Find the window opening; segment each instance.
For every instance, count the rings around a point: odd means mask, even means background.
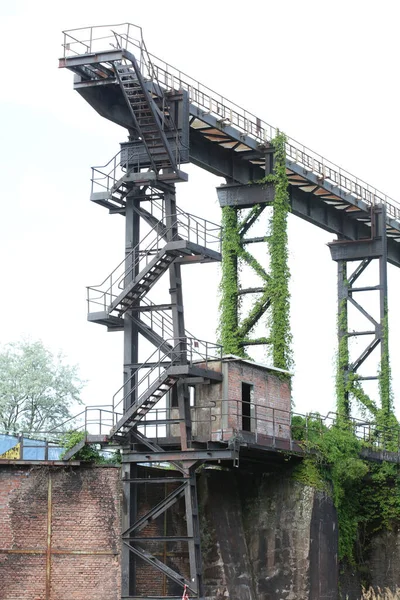
[[[242,382],[242,430],[250,432],[251,430],[251,403],[252,391],[253,385]]]

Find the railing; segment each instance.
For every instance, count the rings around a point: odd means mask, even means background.
[[[222,346],[210,342],[189,337],[167,339],[162,346],[156,349],[145,362],[135,369],[131,375],[117,391],[112,398],[112,410],[115,415],[115,423],[117,422],[127,405],[135,404],[140,405],[151,387],[157,382],[165,378],[167,367],[174,365],[187,365],[200,364],[203,368],[207,368],[210,362],[222,359]],[[165,349],[167,343],[169,348]]]
[[[308,451],[318,444],[318,439],[334,426],[344,427],[358,438],[366,449],[378,451],[386,450],[400,452],[400,432],[398,428],[381,429],[376,423],[362,421],[357,419],[350,419],[348,423],[338,422],[337,413],[330,413],[326,416],[312,414],[305,415],[268,406],[265,402],[248,402],[235,399],[219,400],[196,406],[196,399],[190,409],[193,439],[197,442],[228,442],[238,438],[247,443],[251,442],[263,446],[299,451]],[[179,425],[182,421],[177,407],[166,406],[161,408],[153,408],[144,416],[139,429],[147,437],[159,443],[172,438],[179,438],[180,434]]]
[[[140,320],[164,339],[173,338],[174,334],[173,321],[172,317],[166,310],[152,308],[156,306],[152,301],[145,297],[141,301],[141,307],[146,307],[150,310],[140,310]],[[185,329],[185,335],[190,338],[196,337],[192,333]]]
[[[222,230],[221,226],[208,220],[186,212],[176,206],[176,213],[170,217],[178,223],[178,234],[187,240],[197,244],[214,250],[220,253],[221,245]],[[162,199],[153,197],[151,189],[151,193],[149,200],[148,212],[160,222],[166,222],[166,217],[164,203]],[[154,192],[156,195],[156,190]]]
[[[166,217],[166,222],[169,223],[168,227],[160,221],[153,227],[132,251],[124,258],[104,281],[97,285],[87,287],[87,293],[88,313],[101,309],[106,312],[115,299],[119,296],[121,292],[151,261],[165,247],[167,234],[173,231],[173,239],[178,240],[182,239],[219,252],[221,240],[219,226],[204,219],[200,219],[182,211]]]
[[[121,47],[134,51],[138,49],[141,62],[145,69],[145,75],[156,80],[167,89],[185,89],[189,94],[190,102],[205,112],[213,115],[224,125],[232,125],[249,138],[261,144],[271,141],[277,135],[277,129],[192,78],[159,58],[146,52],[151,64],[150,70],[144,58],[142,31],[139,27],[127,23],[114,26],[106,26],[64,31],[64,57],[104,50],[108,43],[115,48],[115,34],[119,35],[122,43]],[[338,189],[339,193],[352,196],[363,201],[370,206],[380,203],[386,204],[388,216],[400,221],[400,203],[343,169],[291,138],[287,138],[286,151],[288,160],[314,174],[322,180],[326,180]],[[139,40],[132,37],[132,31],[140,31]],[[246,138],[242,141],[246,145]]]
[[[12,434],[0,435],[0,460],[16,460],[39,461],[56,461],[60,460],[64,449],[54,438],[48,439],[48,435],[44,435],[39,433],[29,434],[20,433]],[[10,448],[10,442],[12,445]]]
[[[116,155],[111,158],[109,162],[104,165],[101,165],[92,167],[91,188],[91,195],[106,191],[112,195],[114,185],[126,174],[126,168],[124,168],[125,162],[122,162],[121,157],[121,150]]]
[[[160,251],[164,247],[166,243],[160,233],[162,227],[164,234],[177,226],[174,222],[167,230],[163,224],[158,224],[147,233],[147,234],[139,243],[117,266],[106,278],[103,282],[97,285],[88,287],[87,291],[88,313],[92,312],[92,309],[100,306],[104,311],[108,311],[109,307],[129,282],[135,279],[136,274],[139,274]]]
[[[197,406],[195,397],[193,404],[190,408],[191,415],[193,439],[198,442],[216,441],[230,443],[233,439],[255,443],[262,446],[308,452],[328,430],[336,426],[344,427],[358,438],[366,450],[400,453],[400,429],[395,427],[383,429],[375,423],[351,418],[348,423],[338,422],[337,413],[330,413],[326,416],[312,413],[305,415],[271,407],[262,402],[245,402],[236,399],[218,400]],[[36,432],[32,434],[22,433],[14,435],[15,445],[20,444],[18,456],[9,460],[62,460],[62,436],[68,431],[81,431],[89,435],[104,436],[104,442],[112,428],[123,414],[122,397],[118,404],[86,407],[79,413],[45,432]],[[180,438],[180,418],[178,408],[170,405],[163,407],[153,407],[142,419],[139,429],[145,436],[161,444],[167,439]],[[123,385],[119,391],[125,390]]]

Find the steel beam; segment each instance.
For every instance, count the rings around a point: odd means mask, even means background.
[[[128,463],[150,463],[154,462],[158,463],[163,462],[188,461],[208,461],[233,460],[235,454],[233,450],[199,450],[177,451],[166,450],[162,452],[153,452],[149,453],[141,452],[128,452],[122,456],[122,460],[123,464]]]

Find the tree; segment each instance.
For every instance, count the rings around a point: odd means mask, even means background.
[[[71,366],[64,364],[64,358],[61,353],[54,355],[39,341],[33,342],[25,340],[8,344],[0,351],[0,429],[3,433],[32,432],[47,431],[58,425],[72,416],[70,410],[74,403],[81,404],[80,393],[85,383],[79,378],[77,366]],[[71,428],[71,423],[67,423],[66,429]]]

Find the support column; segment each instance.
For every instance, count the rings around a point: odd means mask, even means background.
[[[126,269],[125,286],[134,279],[138,272],[138,265],[135,264],[138,254],[134,249],[138,249],[140,238],[140,219],[139,214],[134,210],[140,206],[140,201],[138,197],[140,190],[137,188],[133,188],[126,198],[126,204],[125,245]],[[124,382],[130,379],[133,370],[125,366],[138,363],[138,327],[130,317],[138,315],[134,311],[128,310],[125,315],[124,319]],[[125,412],[136,400],[134,392],[126,396],[124,410]],[[129,385],[131,389],[135,387],[135,381],[131,381]],[[130,392],[127,388],[126,393]]]
[[[174,262],[169,268],[170,288],[174,337],[174,345],[177,351],[173,353],[172,360],[178,364],[187,364],[188,343],[191,341],[186,339],[184,317],[181,266],[179,263]],[[189,448],[191,444],[191,426],[190,399],[188,387],[182,379],[176,383],[178,403],[180,421],[181,447],[184,451]],[[165,202],[166,223],[167,229],[167,241],[172,241],[177,238],[178,234],[176,200],[175,191],[166,192],[164,196]]]
[[[348,385],[349,354],[348,339],[348,307],[347,303],[348,297],[347,264],[343,259],[337,262],[338,272],[338,315],[337,319],[338,347],[338,351],[336,381],[337,411],[340,419],[347,420],[350,416],[350,411]]]
[[[380,408],[386,421],[392,411],[391,403],[387,316],[387,251],[386,214],[384,205],[378,205],[371,209],[371,238],[353,241],[339,240],[329,244],[332,258],[338,263],[338,339],[339,351],[337,377],[337,409],[339,416],[349,418],[351,409],[349,396],[354,397],[376,417]],[[378,280],[377,285],[357,286],[356,282],[373,261],[379,261]],[[348,307],[350,303],[371,325],[355,331],[348,322]],[[375,316],[362,305],[360,298],[367,293],[379,291],[379,313]],[[348,338],[362,336],[367,340],[364,348],[357,357],[349,357]],[[380,344],[380,359],[377,357],[377,367],[373,372],[361,375],[359,371],[361,367]],[[373,399],[362,390],[362,381],[379,381],[379,398]],[[350,273],[348,269],[349,262],[360,261],[356,268]]]
[[[126,277],[125,284],[134,279],[138,272],[138,265],[135,265],[138,254],[134,250],[138,247],[140,239],[140,216],[134,209],[139,207],[140,201],[138,197],[140,193],[139,188],[134,187],[126,198],[125,246],[126,266]],[[124,412],[136,401],[135,379],[131,380],[132,369],[125,366],[138,363],[138,328],[131,317],[138,314],[130,310],[124,315],[124,380],[126,387],[125,391]],[[126,530],[136,519],[137,505],[137,490],[135,485],[128,482],[124,483],[124,479],[131,479],[137,475],[137,465],[122,464],[122,474],[123,498],[122,507],[122,530]],[[135,594],[135,556],[123,542],[121,550],[121,572],[122,576],[121,585],[122,597]],[[131,389],[132,393],[128,394]]]

